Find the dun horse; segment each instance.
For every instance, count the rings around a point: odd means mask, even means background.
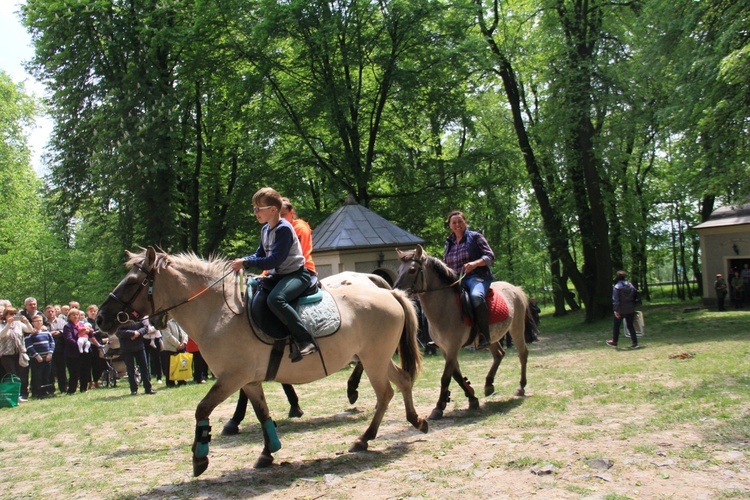
[[[441,261],[427,254],[419,245],[416,250],[404,252],[398,251],[402,263],[394,287],[417,294],[430,326],[430,336],[443,352],[446,361],[441,381],[441,390],[437,404],[429,418],[438,419],[442,417],[450,394],[448,388],[452,378],[460,385],[469,401],[470,409],[478,409],[479,403],[469,382],[461,373],[458,361],[458,352],[470,340],[471,328],[464,323],[456,298],[458,276]],[[533,328],[526,296],[522,289],[507,282],[493,282],[491,288],[505,300],[508,310],[507,319],[490,326],[491,341],[490,348],[493,358],[493,363],[486,377],[484,390],[486,397],[494,392],[494,378],[505,353],[498,341],[509,331],[517,351],[521,365],[521,378],[515,396],[525,395],[527,358],[528,354],[525,338],[525,328]]]
[[[242,304],[234,292],[212,287],[227,270],[227,262],[221,259],[203,260],[191,254],[167,255],[150,248],[138,254],[128,253],[130,270],[101,306],[97,320],[100,330],[110,332],[129,317],[148,315],[156,328],[166,325],[167,310],[195,341],[216,378],[216,382],[195,409],[196,428],[193,446],[193,472],[196,477],[207,469],[210,434],[209,418],[214,408],[241,388],[249,398],[263,431],[264,447],[254,467],[267,467],[273,463],[272,453],[281,448],[263,392],[262,383],[266,377],[272,347],[256,337],[244,314],[236,314]],[[407,420],[420,431],[428,432],[428,421],[418,416],[412,400],[412,387],[421,367],[421,359],[416,338],[417,318],[412,304],[402,291],[353,284],[330,291],[341,315],[341,326],[335,334],[317,339],[321,355],[311,355],[294,364],[284,355],[273,380],[283,383],[300,384],[315,381],[343,368],[356,356],[362,363],[376,395],[375,413],[369,426],[349,449],[354,452],[367,450],[369,440],[374,439],[394,391],[388,380],[395,384],[403,396]],[[401,367],[391,360],[396,348],[400,353]],[[194,299],[196,306],[182,307]]]

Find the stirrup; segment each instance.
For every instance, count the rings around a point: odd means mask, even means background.
[[[304,347],[300,348],[296,340],[292,340],[291,344],[290,355],[291,362],[294,363],[301,361],[303,357],[318,352],[318,348],[316,343],[312,337],[307,341]]]

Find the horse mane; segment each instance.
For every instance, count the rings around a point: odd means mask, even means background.
[[[443,284],[450,285],[456,282],[458,278],[458,275],[442,261],[432,256],[425,254],[427,258],[426,261],[426,266],[434,272]]]
[[[189,251],[170,256],[166,256],[166,265],[174,264],[189,272],[192,272],[218,278],[228,270],[227,266],[228,262],[226,259],[212,255],[208,259],[204,259],[198,256],[193,252]]]
[[[163,251],[158,251],[156,255],[156,260],[155,269],[160,269],[165,268],[171,265],[176,265],[186,271],[208,276],[219,277],[227,270],[227,260],[223,258],[215,256],[211,256],[207,259],[203,259],[191,251],[170,255]],[[131,267],[142,262],[145,256],[147,250],[143,249],[137,254],[129,253],[129,258],[125,265]]]

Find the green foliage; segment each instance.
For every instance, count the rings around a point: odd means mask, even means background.
[[[42,187],[31,168],[27,134],[37,111],[37,104],[20,84],[15,84],[5,72],[0,71],[0,152],[0,204],[3,210],[3,221],[0,227],[0,280],[3,284],[0,296],[10,300],[17,306],[27,297],[43,289],[45,278],[45,268],[39,264],[51,253],[41,208],[40,196]]]
[[[748,181],[748,145],[746,127],[749,105],[747,72],[740,71],[747,65],[749,40],[745,28],[750,9],[745,3],[728,1],[706,2],[680,1],[674,2],[648,2],[644,18],[649,30],[643,33],[657,42],[643,49],[647,58],[658,63],[653,65],[653,78],[664,83],[668,90],[662,103],[661,124],[671,143],[669,150],[674,162],[681,170],[682,185],[688,189],[691,196],[699,199],[707,195],[715,196],[727,203],[743,202],[750,192]]]
[[[116,283],[125,249],[157,244],[168,250],[232,256],[250,252],[258,245],[258,225],[249,210],[251,193],[268,184],[293,199],[300,215],[315,227],[351,194],[364,205],[425,240],[430,253],[440,256],[447,231],[443,219],[452,208],[466,211],[470,225],[486,234],[498,257],[494,269],[498,278],[519,283],[535,295],[549,295],[571,281],[587,308],[607,314],[612,270],[626,267],[639,285],[654,278],[689,280],[698,268],[696,237],[688,228],[700,220],[699,203],[740,202],[750,191],[747,179],[748,39],[741,27],[749,12],[742,2],[650,1],[618,4],[596,0],[579,10],[577,2],[387,0],[382,2],[248,1],[121,2],[28,0],[21,9],[25,24],[34,37],[35,53],[31,66],[50,91],[49,107],[55,120],[49,180],[36,219],[53,235],[37,252],[20,255],[17,262],[45,259],[51,270],[42,281],[22,276],[51,297],[77,296],[93,302]],[[509,109],[509,76],[514,78],[518,109]],[[0,228],[0,248],[14,246],[11,234]],[[491,33],[482,33],[476,18],[481,12]]]

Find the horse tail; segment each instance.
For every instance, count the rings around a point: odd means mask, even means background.
[[[538,341],[538,329],[536,324],[533,318],[530,307],[528,307],[528,300],[524,292],[523,297],[525,305],[525,340],[527,344]]]
[[[404,326],[399,343],[398,352],[402,369],[408,373],[412,381],[415,381],[421,369],[422,358],[417,339],[418,327],[418,319],[415,306],[403,291],[396,289],[391,291],[392,295],[400,302],[404,310],[405,316]]]

